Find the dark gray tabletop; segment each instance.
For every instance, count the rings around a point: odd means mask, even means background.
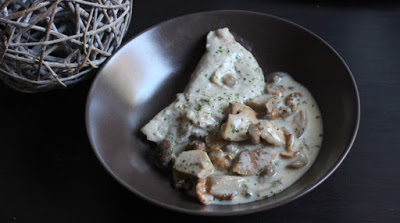
[[[195,12],[224,9],[239,9],[266,13],[290,20],[314,32],[334,47],[347,63],[352,71],[358,86],[361,100],[361,122],[359,132],[351,151],[340,167],[323,183],[314,190],[294,202],[265,212],[235,217],[207,217],[193,216],[170,211],[153,205],[131,193],[112,178],[95,157],[87,137],[84,118],[86,98],[93,78],[83,82],[72,88],[36,94],[24,94],[12,91],[0,83],[0,222],[136,222],[154,220],[159,217],[179,222],[216,222],[400,222],[400,93],[400,4],[390,3],[354,3],[346,1],[323,1],[211,0],[195,1],[173,0],[164,1],[146,0],[136,0],[131,26],[126,36],[125,41],[149,27],[170,18]]]

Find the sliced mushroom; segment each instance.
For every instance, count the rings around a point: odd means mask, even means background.
[[[270,97],[265,104],[266,110],[270,120],[272,120],[276,119],[280,117],[280,114],[278,110],[277,109],[278,103],[279,105],[279,99],[278,101],[277,97]]]
[[[222,79],[222,83],[226,86],[232,88],[238,83],[238,78],[234,77],[232,74],[229,74],[225,75]]]
[[[293,151],[294,143],[295,140],[294,135],[285,128],[283,130],[285,137],[286,141],[284,142],[286,142],[285,149],[287,152],[291,152]]]
[[[265,87],[264,91],[268,94],[269,94],[280,97],[284,94],[285,90],[285,88],[281,85],[277,85],[269,83],[268,82],[265,86]]]
[[[230,87],[230,88],[236,85],[238,81],[238,79],[236,76],[237,72],[235,67],[233,61],[226,57],[226,61],[222,63],[218,69],[212,74],[210,81],[215,84],[222,87]]]
[[[285,142],[285,138],[283,132],[275,125],[271,122],[266,120],[261,120],[258,125],[259,128],[261,133],[261,138],[262,138],[269,143],[274,146],[282,146]]]
[[[258,181],[261,183],[265,183],[267,180],[268,179],[272,177],[276,174],[276,170],[275,166],[271,164],[272,165],[268,165],[264,170],[262,170],[258,176]]]
[[[230,145],[226,145],[223,149],[223,150],[225,153],[225,159],[226,159],[230,162],[235,158],[239,149],[238,148],[236,145],[228,144]]]
[[[239,157],[233,165],[232,167],[232,171],[240,175],[249,176],[258,174],[263,170],[269,165],[270,165],[273,159],[275,158],[276,154],[274,153],[270,153],[265,149],[257,149],[255,150],[246,150],[240,153]]]
[[[161,167],[169,167],[173,164],[175,157],[173,153],[173,148],[172,143],[168,140],[162,140],[158,145],[156,152],[156,160],[158,161],[157,164]]]
[[[192,150],[188,151],[185,151],[179,154],[176,160],[174,167],[173,173],[174,187],[189,190],[195,186],[195,192],[200,202],[204,204],[208,204],[211,200],[213,196],[206,194],[206,177],[212,173],[214,169],[212,164],[206,152],[199,150]]]
[[[300,152],[301,151],[293,151],[294,144],[295,140],[294,134],[293,134],[290,132],[285,128],[284,127],[283,131],[286,138],[285,152],[280,153],[280,156],[285,159],[291,159],[297,156]]]
[[[271,74],[266,77],[266,82],[269,83],[273,84],[277,84],[281,81],[283,77],[282,78],[282,74],[277,73],[273,73]]]
[[[274,120],[281,117],[281,115],[278,110],[274,108],[274,110],[273,108],[269,114],[269,118],[270,120]]]
[[[280,107],[279,110],[279,116],[284,118],[292,115],[296,113],[297,111],[297,106],[296,108],[286,107]]]
[[[276,169],[274,165],[268,165],[267,168],[264,169],[263,174],[264,175],[269,177],[273,177],[276,173]]]
[[[258,112],[265,112],[266,110],[266,104],[268,100],[272,98],[273,100],[273,96],[265,94],[263,95],[257,96],[253,98],[249,99],[246,101],[246,105],[250,106],[253,109]]]
[[[299,138],[303,135],[304,132],[308,122],[307,118],[307,114],[305,111],[301,110],[298,112],[297,112],[293,118],[292,125],[293,125],[293,129],[295,129],[296,137]]]
[[[212,173],[214,169],[213,165],[211,161],[206,152],[199,150],[192,150],[188,151],[184,151],[178,155],[175,162],[174,169],[182,173],[186,173],[187,174],[192,175],[198,178],[202,178],[206,177]]]
[[[228,145],[226,145],[224,149],[225,152],[233,154],[236,154],[237,150],[238,152],[238,147],[234,145],[230,144]]]
[[[193,150],[200,150],[204,151],[206,147],[205,143],[199,140],[196,140],[192,141],[189,145],[192,151]]]
[[[257,121],[257,119],[255,111],[249,107],[245,105],[236,103],[231,103],[230,106],[231,114],[228,115],[227,122],[221,126],[221,135],[223,139],[230,141],[243,141],[249,138],[247,132],[249,126]]]
[[[197,179],[197,178],[191,175],[179,172],[180,171],[173,170],[172,173],[172,178],[173,186],[178,189],[191,190],[196,183]]]
[[[257,114],[259,119],[265,119],[272,120],[276,119],[280,117],[280,114],[277,108],[279,104],[279,99],[275,96],[265,95],[261,95],[254,98],[250,99],[246,101],[246,104],[259,113]]]
[[[237,103],[230,103],[229,106],[228,110],[229,114],[237,114],[241,112],[241,106],[242,108],[241,104]]]
[[[291,159],[295,157],[301,152],[298,151],[294,151],[296,152],[286,153],[284,152],[280,153],[280,156],[285,159]]]
[[[247,150],[248,151],[244,151],[239,154],[239,157],[233,165],[232,170],[234,172],[240,175],[248,176],[252,175],[256,175],[258,172],[258,168],[256,163],[255,162],[254,154],[251,151]]]
[[[245,179],[244,178],[239,176],[219,175],[210,175],[207,179],[207,185],[208,193],[221,200],[231,200],[238,194],[243,190],[240,186],[243,181],[244,183]]]
[[[230,160],[228,159],[223,151],[217,147],[213,147],[208,150],[208,155],[215,168],[218,170],[224,170],[228,169],[230,164]]]
[[[296,104],[296,100],[301,97],[302,97],[302,94],[300,92],[296,92],[288,95],[285,99],[285,106],[279,108],[279,113],[281,117],[286,117],[290,116],[294,114],[298,111],[298,108]]]
[[[300,92],[294,92],[296,93],[292,93],[287,96],[285,100],[285,104],[289,107],[292,112],[298,111],[296,110],[298,109],[296,105],[295,100],[303,96],[302,95]]]
[[[213,132],[211,133],[205,137],[205,141],[206,145],[208,148],[215,147],[221,148],[228,144],[229,142],[222,138],[220,132]]]
[[[260,143],[260,139],[261,133],[258,127],[259,126],[252,124],[254,125],[250,125],[248,129],[249,136],[251,143],[255,145]]]
[[[271,112],[272,110],[272,109],[276,108],[279,103],[279,101],[277,97],[276,96],[266,95],[261,95],[250,99],[246,101],[246,105],[250,106],[250,107],[256,111],[261,112],[266,112],[264,111]]]
[[[296,160],[291,163],[286,167],[293,169],[298,169],[303,167],[307,165],[308,164],[308,160],[306,155],[302,152],[301,152],[296,156]]]
[[[302,95],[300,92],[296,92],[291,94],[290,94],[286,97],[285,102],[286,105],[292,107],[292,106],[294,107],[296,106],[294,102],[295,102],[295,99],[297,99],[303,96]]]
[[[270,98],[266,101],[265,105],[267,112],[270,112],[268,113],[272,112],[272,110],[276,108],[278,103],[278,99],[276,97],[272,97]]]
[[[206,205],[210,203],[211,202],[213,198],[212,195],[208,194],[207,192],[206,183],[206,179],[204,178],[199,178],[197,183],[196,186],[195,191],[196,195],[200,202]]]

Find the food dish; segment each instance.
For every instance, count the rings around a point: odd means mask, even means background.
[[[322,139],[322,118],[317,104],[308,90],[284,73],[275,73],[267,76],[267,83],[264,82],[264,74],[253,55],[237,42],[226,27],[207,33],[206,50],[191,76],[190,80],[183,93],[178,93],[175,100],[160,112],[141,129],[149,141],[159,144],[154,150],[156,162],[160,168],[171,170],[173,178],[172,183],[175,188],[180,189],[195,197],[203,204],[235,204],[246,203],[270,197],[282,191],[301,177],[312,164],[318,154]]]
[[[152,27],[135,37],[125,45],[104,65],[93,83],[88,96],[86,112],[86,124],[89,139],[96,155],[109,173],[119,182],[131,191],[146,200],[171,210],[200,215],[217,215],[221,216],[247,214],[270,209],[297,199],[317,186],[333,173],[347,155],[354,141],[358,129],[360,113],[359,97],[355,81],[348,67],[335,50],[320,38],[298,25],[276,17],[260,13],[241,11],[214,11],[194,14],[175,18]],[[323,123],[324,140],[317,158],[311,168],[294,184],[282,192],[271,198],[240,205],[203,205],[190,199],[185,195],[170,186],[170,179],[162,172],[151,164],[151,158],[147,152],[151,147],[141,133],[140,128],[157,113],[173,101],[176,93],[182,92],[190,78],[183,75],[192,72],[204,51],[204,39],[208,31],[217,29],[223,27],[230,27],[237,41],[250,50],[257,59],[264,72],[285,71],[292,75],[295,80],[305,85],[315,97],[324,118]]]

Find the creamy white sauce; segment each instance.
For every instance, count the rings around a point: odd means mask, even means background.
[[[153,118],[149,123],[142,128],[142,132],[146,135],[148,140],[158,143],[164,140],[169,140],[174,148],[174,155],[179,158],[180,153],[187,147],[193,137],[202,139],[211,132],[220,131],[222,125],[227,119],[229,102],[245,104],[248,100],[264,94],[265,85],[263,72],[252,54],[235,41],[228,28],[218,30],[210,32],[207,37],[207,50],[192,75],[189,83],[184,92],[177,94],[177,99]],[[270,164],[276,169],[276,174],[271,177],[261,178],[259,174],[251,176],[240,176],[232,172],[230,168],[219,170],[215,165],[206,171],[211,175],[229,175],[239,179],[232,184],[238,185],[236,192],[227,199],[206,194],[207,204],[230,204],[245,203],[269,197],[284,190],[300,178],[310,167],[316,158],[322,141],[322,119],[317,103],[306,88],[292,79],[288,74],[280,73],[281,79],[279,83],[285,90],[282,96],[276,96],[279,102],[278,107],[285,108],[285,98],[294,93],[301,93],[301,97],[294,101],[298,110],[307,113],[307,123],[303,135],[299,138],[295,137],[293,151],[301,151],[308,159],[307,165],[298,169],[291,169],[286,167],[295,159],[286,159],[278,155],[285,151],[285,145],[279,146],[274,146],[264,143],[253,145],[246,141],[229,143],[239,148],[234,154],[237,160],[237,155],[246,150],[265,149],[270,154],[276,154]],[[298,131],[293,124],[294,114],[286,117],[270,120],[280,129],[285,128],[294,135]],[[234,126],[240,126],[242,122],[236,119]],[[196,197],[196,187],[191,190]],[[211,162],[203,159],[204,163]],[[207,180],[207,175],[203,178]],[[232,160],[230,164],[236,161]],[[197,165],[194,161],[192,164]]]
[[[189,83],[184,92],[177,94],[177,99],[169,106],[154,117],[142,130],[150,141],[159,142],[165,139],[169,139],[175,144],[187,142],[189,136],[205,137],[209,131],[215,130],[219,128],[222,121],[226,116],[227,108],[229,103],[234,101],[242,103],[248,99],[261,94],[264,88],[264,76],[257,62],[250,52],[234,40],[228,29],[222,29],[217,31],[208,33],[206,51],[192,75]],[[223,77],[227,75],[231,75],[238,80],[234,87],[230,88],[223,84]]]
[[[248,193],[237,194],[232,201],[227,201],[216,199],[210,202],[212,204],[232,204],[245,203],[266,198],[274,195],[282,191],[290,186],[298,180],[313,164],[319,152],[323,137],[323,130],[321,114],[318,106],[315,100],[307,89],[299,83],[294,80],[287,73],[280,73],[283,77],[279,85],[282,85],[286,90],[282,97],[283,99],[295,92],[300,92],[302,96],[297,105],[299,109],[305,111],[308,117],[308,121],[307,126],[302,136],[298,139],[296,138],[294,145],[294,151],[298,150],[304,152],[308,160],[308,164],[300,169],[290,169],[285,166],[294,160],[281,158],[278,154],[272,162],[276,169],[276,173],[273,177],[265,179],[264,183],[259,181],[259,176],[245,176],[245,181],[242,187],[248,188]],[[281,118],[271,121],[279,127],[284,127],[295,132],[295,129],[291,126],[293,115],[286,118]],[[284,151],[284,146],[279,147],[246,145],[245,148],[252,150],[258,148],[264,148],[273,153],[278,153]]]

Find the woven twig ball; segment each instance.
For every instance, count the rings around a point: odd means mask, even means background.
[[[133,0],[0,0],[0,78],[9,86],[19,91],[26,92],[38,92],[68,86],[78,82],[88,76],[94,68],[98,68],[120,45],[129,26],[132,10]]]

